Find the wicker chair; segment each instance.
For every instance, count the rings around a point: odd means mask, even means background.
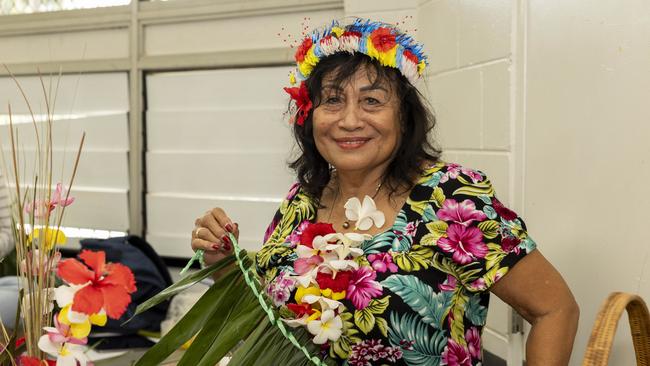
[[[624,310],[627,310],[636,357],[637,365],[650,366],[650,316],[645,302],[638,295],[617,292],[613,292],[607,299],[599,312],[591,334],[583,362],[583,366],[604,366],[608,364],[608,360],[611,352],[611,348],[619,320]]]

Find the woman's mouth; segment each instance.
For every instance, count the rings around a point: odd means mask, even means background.
[[[338,146],[342,149],[350,150],[359,148],[361,147],[371,139],[369,138],[355,137],[351,137],[349,138],[342,138],[334,139]]]

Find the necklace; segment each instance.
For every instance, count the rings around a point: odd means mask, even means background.
[[[326,221],[330,222],[331,216],[335,205],[338,200],[340,193],[340,185],[336,190],[334,199],[328,216],[328,220]],[[366,199],[369,198],[372,203],[372,204],[374,208],[374,201],[373,201],[378,194],[381,188],[383,183],[383,179],[382,179],[377,186],[377,187],[372,197],[370,197],[366,195]],[[343,229],[347,229],[350,227],[350,223],[347,219],[347,211],[346,214],[346,219],[342,224]],[[347,201],[348,202],[353,199],[357,199],[354,197]],[[364,205],[366,200],[364,198]],[[360,220],[360,218],[356,219]],[[346,205],[347,207],[347,202]],[[383,217],[383,212],[382,215]]]

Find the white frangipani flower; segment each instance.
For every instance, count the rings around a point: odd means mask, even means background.
[[[369,230],[373,224],[378,228],[382,227],[385,222],[385,217],[383,212],[377,209],[374,201],[370,196],[366,195],[364,198],[363,203],[356,197],[351,198],[345,203],[344,208],[346,209],[345,214],[347,219],[356,221],[355,228],[356,229],[364,231]]]
[[[313,342],[316,344],[325,344],[328,340],[335,341],[341,337],[343,323],[341,317],[335,314],[333,310],[327,310],[322,313],[320,320],[315,320],[308,322],[307,327],[310,333],[314,335]]]
[[[304,303],[313,304],[318,302],[321,307],[321,309],[326,310],[334,310],[339,309],[342,305],[342,303],[336,300],[334,300],[324,296],[320,296],[308,294],[303,297],[301,301]]]

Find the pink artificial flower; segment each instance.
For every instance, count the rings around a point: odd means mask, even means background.
[[[460,203],[453,199],[447,199],[443,202],[443,206],[436,214],[440,220],[451,221],[464,225],[468,225],[475,221],[479,222],[484,220],[488,217],[483,212],[476,209],[474,202],[468,199],[461,202]]]
[[[453,366],[472,366],[471,358],[469,353],[467,349],[461,345],[457,343],[452,339],[449,339],[445,348],[442,355],[442,365]]]
[[[487,245],[483,242],[483,235],[479,228],[473,227],[468,227],[454,223],[449,226],[447,230],[447,237],[441,237],[436,244],[444,251],[448,253],[453,253],[452,259],[461,265],[469,263],[475,258],[484,258],[488,251]]]
[[[451,292],[455,291],[455,290],[457,286],[457,279],[453,275],[447,274],[447,279],[443,284],[439,284],[438,286],[441,291]]]
[[[351,300],[356,309],[363,309],[367,307],[372,298],[382,294],[382,288],[379,282],[375,281],[376,277],[376,272],[368,266],[363,266],[355,270],[354,270],[350,279],[350,283],[346,292],[346,298]]]
[[[70,205],[74,202],[75,198],[73,197],[69,197],[67,191],[63,187],[61,183],[57,183],[56,190],[51,198],[50,205],[55,206],[65,207]]]
[[[52,211],[55,207],[51,205],[44,201],[37,200],[33,202],[26,202],[24,208],[24,212],[29,215],[33,215],[36,218],[43,218]]]
[[[44,263],[40,263],[39,257],[40,259],[39,249],[35,249],[26,252],[26,257],[21,261],[19,266],[21,273],[27,274],[28,270],[28,259],[32,275],[37,276],[40,274],[41,268],[40,270],[41,264],[44,269],[56,270],[58,262],[59,262],[61,257],[61,253],[57,251],[52,257],[44,256]]]
[[[369,262],[371,262],[372,267],[378,272],[383,273],[387,271],[394,273],[398,271],[398,267],[393,263],[392,256],[388,253],[378,253],[376,254],[370,254],[367,258]]]
[[[294,263],[294,268],[295,272],[299,275],[303,275],[310,272],[320,265],[324,260],[321,256],[315,255],[308,258],[301,258],[297,259]]]
[[[466,331],[465,339],[466,339],[468,345],[468,349],[471,356],[476,359],[481,359],[482,355],[481,354],[481,339],[479,331],[476,327],[472,327]]]

